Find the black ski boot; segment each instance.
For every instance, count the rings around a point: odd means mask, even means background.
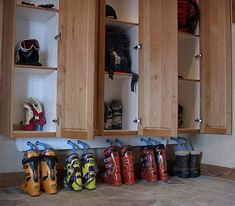
[[[189,162],[190,152],[188,151],[177,151],[175,152],[176,158],[176,164],[173,169],[173,175],[179,177],[184,178],[188,178],[189,176]]]
[[[189,173],[189,177],[194,178],[196,178],[200,176],[200,166],[201,152],[199,151],[192,151],[190,152],[190,156],[189,165],[190,169]]]

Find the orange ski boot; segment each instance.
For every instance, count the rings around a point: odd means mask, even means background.
[[[151,138],[147,139],[151,142],[152,142],[156,145],[157,145],[155,149],[156,151],[156,156],[158,171],[158,176],[159,180],[166,181],[168,180],[168,176],[167,163],[167,157],[166,153],[165,146],[156,140]]]
[[[114,146],[114,143],[109,140],[106,140],[106,142],[111,144],[111,146],[105,149],[104,154],[104,158],[105,168],[106,170],[103,176],[103,181],[114,186],[121,186],[122,182],[121,178],[120,163],[120,159],[118,151],[118,148]]]
[[[153,146],[149,145],[149,142],[146,140],[142,138],[141,137],[141,141],[147,143],[148,146],[142,148],[140,151],[141,165],[142,165],[141,170],[141,178],[146,180],[150,182],[155,182],[158,180],[157,169],[156,159],[155,157],[154,150]]]
[[[43,188],[45,192],[49,194],[53,194],[57,193],[57,170],[56,172],[57,159],[55,155],[55,153],[53,149],[47,146],[47,145],[37,141],[36,144],[37,145],[44,147],[44,149],[41,153],[39,157],[40,158],[41,174],[41,180],[42,190]]]
[[[120,147],[119,151],[121,159],[122,171],[122,179],[124,184],[133,185],[135,182],[134,165],[134,157],[131,146],[129,145],[125,145],[118,139],[116,139],[115,142],[120,144],[121,145],[121,149]]]
[[[37,148],[30,142],[27,142],[27,145],[31,148],[24,153],[24,157],[22,161],[23,166],[25,174],[25,179],[21,186],[22,190],[32,196],[38,196],[40,195],[40,191],[39,170],[39,160]]]

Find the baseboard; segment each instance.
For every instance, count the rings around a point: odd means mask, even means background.
[[[207,173],[209,172],[214,175],[219,174],[221,175],[216,176],[216,177],[224,179],[232,180],[235,181],[235,170],[234,168],[230,168],[224,167],[213,165],[205,164],[201,164],[201,174],[207,176],[211,176]]]
[[[24,176],[24,173],[22,172],[15,172],[11,173],[0,173],[0,188],[3,187],[20,186]]]
[[[219,178],[231,180],[235,181],[235,169],[213,165],[205,164],[201,164],[201,174],[206,176],[210,176],[209,175],[206,171],[208,171],[213,174],[222,174],[218,176]],[[11,173],[0,173],[0,188],[5,187],[20,186],[24,177],[24,173],[22,172],[15,172]],[[63,170],[58,170],[58,184],[61,185],[62,185],[62,181],[60,180],[63,180],[64,172]],[[140,165],[138,164],[136,164],[136,168],[135,169],[137,174],[140,174]],[[99,169],[98,178],[99,180],[103,170],[101,166]],[[225,173],[230,173],[227,175],[222,175]]]

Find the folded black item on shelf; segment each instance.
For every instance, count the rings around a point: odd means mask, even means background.
[[[40,4],[42,5],[38,5],[38,7],[49,8],[53,8],[54,6],[54,4]]]
[[[24,5],[35,6],[34,4],[28,2],[23,1],[20,3]]]

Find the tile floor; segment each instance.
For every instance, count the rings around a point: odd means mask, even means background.
[[[187,179],[171,178],[169,183],[160,182],[154,183],[149,183],[145,181],[139,181],[133,186],[124,185],[120,187],[114,187],[103,184],[99,184],[96,190],[90,191],[75,192],[64,190],[66,189],[59,190],[58,194],[52,195],[43,194],[38,197],[31,197],[21,192],[20,188],[8,188],[0,189],[0,206],[84,206],[152,206],[186,206],[191,205],[204,206],[235,206],[235,182],[216,178],[204,177],[193,179]]]

